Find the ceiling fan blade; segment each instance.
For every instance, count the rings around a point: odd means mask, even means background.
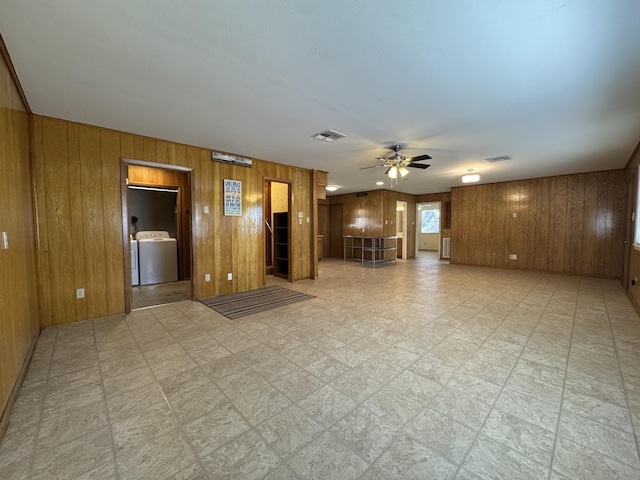
[[[371,165],[373,166],[361,167],[360,170],[361,170],[373,168],[382,166],[386,166],[384,165]]]
[[[407,166],[407,167],[414,168],[425,169],[431,166],[428,164],[413,163],[409,163]]]
[[[426,155],[421,155],[414,157],[413,157],[409,160],[412,162],[422,161],[425,160],[432,159],[432,157],[428,155],[424,154]]]

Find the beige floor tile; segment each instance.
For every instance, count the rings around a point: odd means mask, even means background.
[[[0,478],[28,478],[32,464],[35,478],[116,478],[116,459],[120,478],[164,478],[178,480],[233,478],[394,480],[400,478],[542,478],[546,480],[640,478],[640,467],[634,434],[640,424],[640,321],[618,282],[551,274],[441,264],[421,258],[374,270],[332,259],[323,260],[319,279],[296,282],[295,289],[316,295],[316,299],[231,321],[196,302],[182,302],[43,330],[13,412],[4,442],[0,446]],[[372,304],[370,293],[381,287],[398,302]],[[290,287],[285,281],[269,278],[271,283]]]
[[[108,428],[103,428],[97,431],[76,439],[69,442],[58,444],[54,447],[40,452],[34,457],[32,474],[31,478],[35,480],[55,478],[74,478],[107,462],[114,457],[111,444],[111,436]]]
[[[290,467],[300,478],[305,479],[348,480],[358,479],[367,468],[367,463],[358,456],[341,441],[329,433],[325,434],[310,444],[292,458],[289,462]]]
[[[434,409],[427,408],[418,415],[409,425],[406,431],[421,443],[444,457],[453,463],[458,465],[461,463],[474,440],[477,435],[477,431],[464,425]]]
[[[234,406],[244,417],[250,424],[254,426],[266,420],[291,405],[291,401],[277,390],[276,388],[270,385],[265,385],[242,396],[233,401]]]
[[[270,470],[274,470],[280,463],[279,457],[269,448],[261,437],[253,431],[249,431],[202,459],[203,464],[210,478],[240,478],[248,480],[258,480],[264,478]]]
[[[281,458],[285,459],[290,457],[315,438],[322,432],[323,427],[313,419],[313,417],[294,405],[278,413],[256,427],[257,432],[264,438],[270,448],[272,448]]]
[[[426,478],[437,480],[451,479],[455,474],[457,467],[435,452],[421,443],[417,438],[407,433],[402,433],[390,446],[375,463],[374,470],[379,470],[378,478],[395,479],[405,478],[412,479]]]

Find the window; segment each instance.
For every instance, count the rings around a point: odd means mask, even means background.
[[[421,211],[421,233],[439,233],[440,219],[440,209],[426,209]]]

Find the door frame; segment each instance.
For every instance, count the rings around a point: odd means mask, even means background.
[[[402,259],[405,260],[408,258],[408,227],[407,223],[408,219],[408,202],[406,201],[396,200],[396,221],[397,223],[397,214],[398,210],[397,207],[402,204],[403,208],[402,213],[403,218],[402,241]],[[397,224],[396,226],[396,235],[397,233]]]
[[[637,171],[627,180],[626,217],[625,225],[624,248],[623,263],[622,282],[624,290],[628,292],[630,284],[630,273],[631,267],[630,263],[631,259],[631,249],[634,242],[635,230],[635,216],[637,215],[635,198],[637,189],[636,184],[638,176]]]
[[[427,205],[433,205],[438,204],[438,209],[440,213],[439,219],[438,246],[437,253],[438,251],[438,259],[442,260],[441,253],[442,255],[442,232],[443,226],[442,217],[442,201],[432,201],[430,202],[422,202],[416,203],[416,218],[415,241],[415,252],[416,258],[418,257],[419,247],[419,236],[421,232],[421,222],[422,222],[420,206]]]
[[[292,182],[289,180],[279,178],[263,176],[263,193],[265,189],[264,187],[267,182],[271,183],[274,182],[288,185],[287,203],[288,213],[288,236],[289,234],[288,249],[289,260],[288,265],[288,281],[293,283],[292,272],[292,267],[293,263],[292,254],[293,251],[291,241],[293,237],[292,232]],[[264,223],[261,226],[263,234],[262,238],[263,252],[264,254],[262,259],[263,277],[263,285],[266,285],[266,236],[268,233],[268,229]],[[267,210],[266,206],[266,202],[271,200],[271,187],[269,187],[270,194],[268,200],[263,194],[262,211],[262,223],[266,220],[264,214]],[[271,217],[271,225],[273,222]],[[270,243],[273,247],[273,242]]]
[[[196,230],[196,218],[194,206],[195,198],[194,182],[193,176],[194,172],[193,168],[161,163],[131,159],[120,157],[120,164],[121,209],[122,217],[122,233],[124,276],[124,289],[125,313],[130,313],[132,309],[132,288],[131,265],[131,255],[128,201],[128,169],[129,165],[135,165],[183,172],[188,175],[188,182],[190,190],[190,202],[189,211],[191,212],[190,273],[190,299],[194,301],[198,277],[195,266],[197,265],[196,258],[196,251],[194,239],[194,233]]]

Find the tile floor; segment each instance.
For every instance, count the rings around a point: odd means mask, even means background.
[[[428,256],[375,269],[328,258],[320,262],[320,280],[296,282],[292,287],[318,296],[314,299],[230,322],[198,303],[184,302],[43,330],[0,451],[0,479],[340,479],[640,479],[640,463],[636,433],[640,431],[640,322],[618,281],[439,264]]]
[[[141,286],[136,286],[132,288],[132,301],[133,309],[136,309],[151,306],[177,302],[191,299],[191,283],[189,279],[183,281]]]

